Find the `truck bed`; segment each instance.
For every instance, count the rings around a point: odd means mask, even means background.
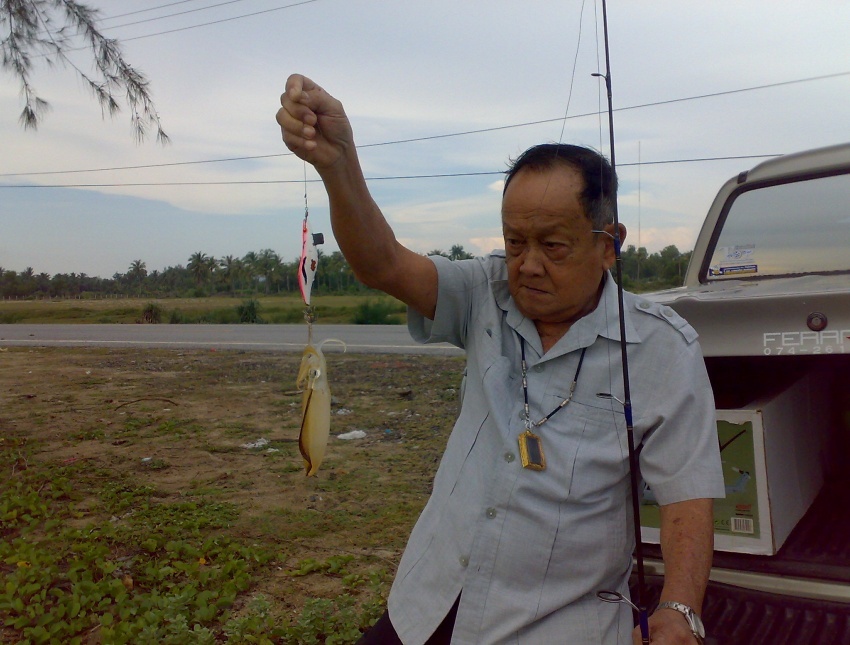
[[[716,645],[845,645],[850,642],[850,604],[782,595],[746,589],[712,581],[709,585],[704,606],[703,618],[710,636],[706,643]],[[850,582],[850,518],[846,510],[850,505],[850,480],[828,483],[776,556],[762,556],[717,552],[714,556],[714,567],[718,568],[824,581]],[[657,603],[663,580],[660,576],[647,576],[647,603],[653,608]],[[660,559],[661,553],[658,545],[645,544],[645,557]]]
[[[744,589],[734,586],[711,582],[708,587],[702,615],[707,630],[706,645],[845,645],[850,642],[850,605],[822,600],[811,600]],[[662,585],[662,577],[650,575],[647,579],[647,598],[651,609],[657,605]]]

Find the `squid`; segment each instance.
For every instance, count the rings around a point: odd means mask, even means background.
[[[315,476],[324,458],[329,436],[331,412],[331,394],[327,379],[326,362],[321,348],[327,340],[316,346],[308,344],[303,353],[296,384],[299,389],[303,390],[302,407],[302,419],[299,437],[299,448],[304,461],[306,476]]]
[[[316,346],[308,344],[304,350],[296,382],[298,389],[303,391],[302,404],[302,418],[299,439],[299,449],[304,462],[306,476],[315,476],[324,458],[330,433],[331,413],[331,393],[328,382],[326,362],[322,349],[325,343],[333,342],[341,344],[345,352],[345,343],[336,339],[325,339]]]

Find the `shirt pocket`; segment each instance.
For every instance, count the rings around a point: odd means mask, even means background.
[[[596,560],[600,582],[609,576],[621,574],[631,562],[632,538],[630,469],[626,428],[623,413],[615,408],[603,408],[577,403],[575,411],[584,423],[584,433],[577,452],[570,497],[566,505],[574,518],[580,518],[581,528],[575,532],[576,541],[570,547],[581,558],[587,557],[589,562]]]
[[[581,427],[581,438],[575,458],[570,496],[576,502],[595,503],[611,497],[617,487],[628,481],[629,475],[628,441],[623,413],[614,409],[591,406],[575,400],[568,405],[573,422]]]

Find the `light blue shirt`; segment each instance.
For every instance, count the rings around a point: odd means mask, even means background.
[[[474,645],[503,643],[591,645],[631,643],[632,617],[630,608],[598,601],[595,592],[605,589],[627,594],[633,547],[627,441],[622,405],[596,395],[602,392],[624,399],[616,286],[609,275],[596,310],[577,321],[545,355],[534,324],[518,311],[509,293],[503,251],[485,258],[455,262],[433,257],[439,276],[438,302],[434,321],[409,311],[410,333],[420,342],[448,342],[467,350],[467,372],[462,407],[435,478],[433,492],[412,533],[398,569],[388,602],[391,621],[405,644],[418,645],[426,641],[463,590],[451,643]],[[661,505],[697,498],[725,496],[715,424],[713,397],[695,331],[672,310],[625,293],[625,311],[635,442],[640,448],[640,471]],[[547,467],[543,472],[522,468],[517,439],[524,430],[519,337],[525,338],[530,414],[534,421],[548,414],[567,396],[582,348],[588,347],[572,402],[534,432],[542,438]]]

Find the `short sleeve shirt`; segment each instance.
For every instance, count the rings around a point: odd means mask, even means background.
[[[410,537],[388,600],[390,619],[405,644],[424,643],[462,592],[451,643],[475,645],[502,643],[631,644],[632,616],[627,606],[600,602],[595,592],[607,589],[627,594],[633,547],[627,438],[622,402],[624,397],[616,284],[608,275],[597,309],[575,322],[566,334],[544,355],[534,323],[519,312],[509,294],[503,251],[487,257],[455,262],[435,256],[439,283],[436,313],[433,321],[409,311],[409,330],[420,342],[448,342],[466,350],[467,368],[462,407],[436,474],[432,494]],[[627,293],[624,308],[635,445],[639,447],[641,475],[661,505],[692,499],[724,496],[712,393],[695,331],[672,310]],[[586,350],[579,378],[570,403],[534,432],[541,437],[547,468],[541,472],[521,467],[517,437],[525,430],[519,339],[525,342],[530,417],[536,421],[553,410],[568,394],[582,350]]]

